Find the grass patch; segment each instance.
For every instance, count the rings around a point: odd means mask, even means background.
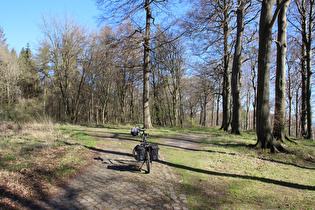
[[[256,135],[252,132],[244,132],[242,136],[236,136],[220,130],[197,128],[192,129],[172,128],[156,128],[148,131],[148,142],[159,144],[162,161],[173,168],[179,180],[177,184],[180,194],[186,194],[190,209],[313,209],[315,197],[315,179],[314,175],[315,167],[315,142],[297,139],[298,145],[290,144],[285,146],[289,153],[270,154],[258,149],[249,148],[245,146],[256,142]],[[141,141],[141,137],[132,137],[129,132],[132,126],[104,125],[95,127],[90,126],[54,125],[49,123],[23,125],[21,128],[14,124],[7,125],[3,123],[0,126],[0,207],[6,208],[23,209],[28,205],[53,194],[64,180],[75,175],[80,169],[90,163],[92,153],[102,148],[126,148],[131,153],[133,147]]]
[[[0,138],[0,208],[9,209],[21,209],[26,208],[31,205],[36,206],[38,201],[49,197],[58,187],[65,180],[74,175],[91,160],[91,151],[84,147],[78,144],[66,144],[66,142],[78,142],[85,143],[89,142],[90,145],[95,145],[92,139],[79,132],[72,132],[65,128],[63,133],[60,125],[55,126],[51,123],[35,123],[22,125],[18,125],[7,122],[1,122],[0,129],[1,129]]]
[[[256,143],[256,136],[251,132],[245,133],[241,136],[237,136],[224,132],[213,129],[204,130],[200,129],[190,132],[186,129],[182,130],[161,128],[152,130],[153,135],[159,137],[152,141],[158,142],[162,145],[161,152],[164,156],[167,163],[175,169],[181,182],[181,189],[188,197],[189,207],[192,209],[273,209],[277,208],[286,209],[312,209],[314,205],[315,191],[315,178],[314,176],[315,164],[314,142],[306,140],[298,140],[298,145],[289,144],[284,147],[290,152],[286,153],[269,154],[261,150],[247,147],[247,145]],[[180,146],[169,145],[168,138],[175,138],[180,142]],[[194,141],[194,144],[189,144],[190,141]]]

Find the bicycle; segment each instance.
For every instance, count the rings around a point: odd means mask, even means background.
[[[138,136],[142,136],[142,142],[133,149],[133,155],[136,160],[140,162],[142,162],[142,164],[139,168],[140,171],[144,165],[145,163],[146,165],[146,173],[150,173],[151,169],[151,165],[153,160],[158,160],[158,148],[157,144],[149,144],[146,139],[149,135],[148,133],[145,133],[145,130],[141,129],[141,126],[139,126],[139,132],[137,133],[133,133],[134,129],[132,131],[132,135],[134,136],[137,134]]]

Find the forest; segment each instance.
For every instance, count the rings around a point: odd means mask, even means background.
[[[96,0],[96,4],[100,11],[100,28],[92,31],[69,15],[43,16],[40,26],[42,38],[35,50],[28,44],[18,53],[6,44],[5,29],[0,27],[0,119],[22,123],[47,118],[57,122],[63,122],[77,124],[132,124],[141,123],[149,129],[155,126],[184,127],[216,127],[238,135],[245,130],[256,130],[258,146],[276,151],[282,151],[281,141],[290,140],[290,136],[314,139],[314,125],[312,115],[313,66],[313,41],[315,0],[263,0],[259,1],[243,0],[201,0],[195,1],[141,0],[106,1]],[[183,8],[184,12],[178,12],[179,8]]]

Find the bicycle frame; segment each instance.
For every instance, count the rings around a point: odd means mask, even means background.
[[[133,155],[135,159],[139,162],[143,162],[139,169],[140,171],[144,164],[146,164],[147,168],[146,173],[150,173],[150,163],[151,165],[153,161],[158,161],[159,159],[159,151],[158,153],[159,148],[157,144],[155,143],[148,143],[146,138],[150,135],[146,133],[144,129],[141,129],[141,125],[136,125],[135,127],[131,129],[131,134],[134,136],[141,136],[142,140],[140,144],[136,145],[136,146],[133,150]]]
[[[150,163],[152,163],[151,157],[150,153],[151,155],[151,148],[149,142],[148,144],[146,138],[147,138],[149,134],[144,132],[146,131],[142,129],[141,128],[139,125],[139,135],[142,136],[142,142],[138,145],[143,147],[145,148],[145,152],[143,162],[139,169],[141,170],[141,169],[145,163],[147,167],[146,173],[150,173]],[[135,151],[133,151],[133,154],[135,154]]]

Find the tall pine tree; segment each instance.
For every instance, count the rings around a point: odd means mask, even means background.
[[[22,49],[19,56],[19,65],[22,73],[18,84],[20,88],[23,97],[27,99],[38,97],[41,91],[39,81],[39,77],[34,59],[33,58],[29,44],[27,44],[26,48],[22,48]]]

